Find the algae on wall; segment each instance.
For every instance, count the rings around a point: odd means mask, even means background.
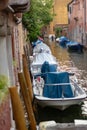
[[[4,75],[0,75],[0,103],[2,101],[5,96],[8,92],[8,88],[9,84],[8,78]]]

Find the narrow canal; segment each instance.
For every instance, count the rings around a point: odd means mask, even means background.
[[[87,51],[85,50],[84,49],[84,53],[80,54],[74,52],[72,53],[68,52],[65,48],[60,47],[58,44],[51,42],[50,44],[54,45],[53,46],[54,56],[56,56],[57,60],[61,70],[68,71],[74,73],[77,80],[78,80],[78,84],[81,85],[87,92]],[[37,123],[42,122],[40,121],[45,121],[54,120],[58,123],[63,123],[74,122],[74,119],[87,119],[87,102],[85,99],[84,104],[83,102],[80,106],[78,105],[72,106],[67,109],[63,111],[57,110],[59,109],[47,108],[49,107],[45,108],[38,107],[38,112],[37,110],[36,117]]]

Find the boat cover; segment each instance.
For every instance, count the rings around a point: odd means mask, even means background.
[[[52,72],[48,73],[43,74],[43,76],[42,76],[44,79],[45,83],[43,91],[43,96],[51,98],[59,98],[66,97],[67,98],[74,97],[74,96],[71,85],[70,84],[66,85],[51,85],[53,84],[66,83],[70,83],[69,77],[69,73],[67,72],[59,72],[61,73],[55,72]],[[50,85],[47,85],[48,84]]]
[[[46,60],[47,62],[48,60],[49,64],[57,64],[55,57],[51,54],[42,52],[43,53],[37,53],[39,54],[35,55],[34,59],[31,65],[42,65]]]
[[[69,50],[76,51],[80,53],[84,52],[83,51],[83,45],[77,42],[71,41],[67,43],[66,46],[68,49]]]
[[[62,35],[59,39],[60,42],[68,42],[69,40],[67,37],[63,36]]]
[[[46,61],[42,64],[41,71],[41,73],[52,72],[56,72],[57,70],[57,65],[48,64],[50,63]]]
[[[38,44],[44,43],[42,41],[38,39],[37,41],[33,42],[32,43],[33,48],[34,47]]]
[[[36,45],[33,50],[33,53],[37,53],[41,52],[41,49],[43,51],[51,54],[51,49],[50,51],[49,45],[48,47],[45,43],[41,42],[41,43]]]
[[[79,45],[79,43],[74,41],[70,41],[65,45],[68,46],[75,46]]]
[[[65,47],[66,45],[69,41],[69,39],[67,37],[63,36],[62,35],[59,39],[59,42],[62,47]]]

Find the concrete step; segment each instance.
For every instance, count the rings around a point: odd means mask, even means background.
[[[75,120],[74,123],[57,123],[54,121],[48,121],[40,122],[38,129],[39,130],[87,130],[87,120]]]

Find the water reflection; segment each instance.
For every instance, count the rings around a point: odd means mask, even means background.
[[[55,55],[57,58],[62,70],[64,70],[75,73],[75,75],[78,80],[78,84],[82,86],[85,90],[86,92],[87,90],[87,59],[86,61],[87,57],[87,51],[85,50],[83,54],[73,53],[68,53],[66,49],[64,48],[60,48],[62,47],[59,46],[55,47]],[[81,107],[82,112],[81,115],[82,119],[84,116],[87,116],[87,100],[85,100]]]
[[[77,75],[80,82],[83,87],[87,88],[87,59],[86,61],[87,57],[87,51],[83,51],[85,52],[82,54],[70,54],[70,58],[71,58],[75,65],[78,69],[77,73],[79,74]]]
[[[37,118],[38,116],[37,122],[39,125],[39,122],[44,121],[55,120],[57,122],[61,123],[65,123],[74,122],[74,119],[83,119],[81,118],[85,119],[86,119],[86,117],[84,118],[84,115],[82,118],[82,110],[80,106],[76,105],[72,106],[63,111],[57,110],[59,109],[49,108],[50,107],[43,108],[39,107],[38,114]]]
[[[86,61],[87,55],[87,51],[83,51],[85,52],[82,54],[71,53],[67,52],[68,51],[64,48],[62,48],[54,43],[50,43],[53,47],[54,57],[55,55],[57,59],[60,67],[61,71],[66,71],[70,72],[75,73],[76,78],[78,79],[78,83],[87,91],[87,59]],[[39,107],[38,111],[38,115],[37,118],[38,116],[37,122],[49,120],[55,120],[57,122],[73,122],[75,118],[76,119],[87,119],[87,100],[85,100],[84,103],[78,106],[79,105],[69,107],[69,108],[63,111],[62,111],[55,109],[49,108],[45,108],[43,109]]]
[[[83,87],[87,88],[87,59],[86,61],[87,57],[87,51],[83,51],[85,52],[83,54],[73,53],[68,53],[65,48],[61,48],[61,47],[57,45],[55,48],[55,56],[57,57],[59,64],[61,68],[61,70],[64,70],[75,73],[76,77],[77,77],[78,81]]]

